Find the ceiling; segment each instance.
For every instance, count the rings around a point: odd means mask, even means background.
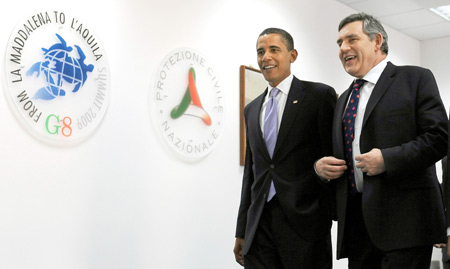
[[[336,0],[358,11],[373,15],[380,20],[383,24],[391,27],[419,40],[426,40],[450,36],[450,21],[446,20],[428,9],[436,7],[450,5],[450,0]]]

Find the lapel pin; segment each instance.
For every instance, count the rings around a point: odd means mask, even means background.
[[[298,103],[298,100],[294,100],[293,103],[294,104]]]

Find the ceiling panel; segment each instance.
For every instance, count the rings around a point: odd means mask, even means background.
[[[339,0],[339,2],[341,2],[345,4],[350,4],[360,2],[369,1],[367,0]]]
[[[404,33],[413,37],[419,40],[426,40],[450,36],[450,23],[441,23],[437,24],[421,27],[403,30]]]
[[[423,8],[434,8],[436,7],[450,5],[450,0],[410,0],[413,2],[419,5]]]
[[[383,23],[392,27],[398,30],[409,29],[414,28],[431,25],[438,23],[445,23],[446,21],[445,19],[426,9],[421,9],[415,11],[381,17],[378,17]]]
[[[450,36],[450,22],[429,10],[430,7],[437,7],[446,5],[450,5],[450,0],[358,0],[336,0],[354,9],[358,12],[364,12],[373,15],[379,19],[382,23],[400,31],[414,38],[421,40],[425,40]]]
[[[377,17],[390,15],[402,13],[410,11],[414,11],[422,8],[421,6],[415,3],[410,0],[378,0],[374,1],[366,1],[357,3],[349,4],[349,6],[357,10],[373,15]]]

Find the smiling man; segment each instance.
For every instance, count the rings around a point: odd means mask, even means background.
[[[288,268],[319,269],[332,268],[331,241],[330,235],[333,193],[332,184],[324,184],[313,170],[314,161],[324,156],[330,155],[332,151],[331,138],[333,113],[336,101],[336,95],[334,89],[324,84],[299,80],[291,74],[291,65],[297,58],[298,53],[294,48],[293,38],[286,31],[275,28],[270,28],[263,31],[257,39],[256,49],[258,65],[268,85],[262,94],[246,106],[244,113],[246,125],[247,142],[246,155],[240,206],[238,216],[234,253],[237,262],[247,268]]]
[[[435,163],[446,155],[447,143],[447,116],[434,78],[430,70],[413,66],[396,66],[386,60],[388,52],[387,34],[380,22],[370,15],[361,13],[350,15],[340,22],[338,35],[339,57],[346,72],[356,78],[348,90],[341,95],[336,106],[333,127],[333,157],[325,157],[316,162],[315,168],[319,176],[336,183],[338,230],[337,259],[348,257],[350,268],[369,269],[373,268],[420,269],[430,268],[433,243],[446,242],[444,212],[439,184],[436,175]]]

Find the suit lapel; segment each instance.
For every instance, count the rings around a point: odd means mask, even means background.
[[[289,92],[284,110],[282,119],[273,156],[276,157],[277,153],[281,147],[286,137],[289,133],[290,128],[294,122],[303,101],[304,93],[301,81],[294,76],[291,87]]]
[[[382,73],[368,101],[364,115],[362,127],[364,127],[367,121],[367,120],[373,111],[379,101],[388,89],[394,80],[394,76],[396,72],[396,68],[392,63],[388,62],[386,67],[384,71]]]
[[[257,132],[256,131],[257,134],[255,138],[257,143],[257,145],[263,145],[260,147],[266,158],[270,160],[270,156],[264,139],[262,130],[261,125],[261,117],[263,117],[261,114],[261,109],[268,91],[267,87],[266,89],[255,101],[257,102],[257,106],[254,112],[256,116],[252,122],[257,126],[253,127],[256,128]]]

